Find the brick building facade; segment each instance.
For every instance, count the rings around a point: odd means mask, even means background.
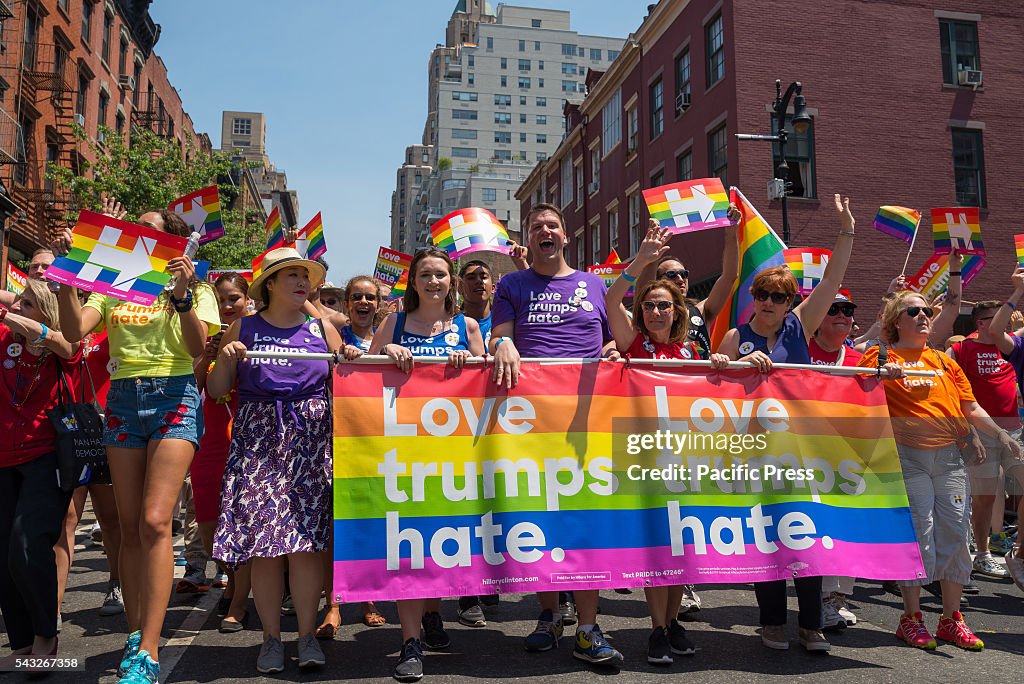
[[[639,192],[663,183],[715,175],[740,188],[782,235],[781,202],[768,199],[766,185],[774,175],[773,144],[735,139],[737,133],[770,133],[775,79],[801,81],[813,124],[808,134],[790,137],[787,153],[793,185],[789,201],[790,246],[832,247],[838,228],[831,197],[835,191],[851,196],[859,231],[847,282],[858,299],[874,302],[902,266],[907,246],[871,228],[875,210],[884,203],[915,207],[926,216],[907,273],[911,276],[932,252],[929,207],[980,205],[989,264],[965,292],[966,299],[999,297],[1007,293],[1014,260],[1011,235],[1024,231],[1015,219],[1024,211],[1024,199],[1016,189],[1024,84],[1020,71],[1019,36],[1024,34],[1024,4],[977,0],[969,9],[952,0],[860,0],[816,4],[812,12],[799,0],[660,0],[606,72],[588,74],[589,93],[581,105],[566,105],[566,136],[556,153],[536,167],[518,192],[522,217],[538,201],[550,201],[565,209],[571,263],[579,267],[601,262],[613,245],[624,259],[633,254],[649,217]],[[672,253],[683,255],[698,291],[708,288],[720,269],[721,232],[706,231],[674,238]],[[960,85],[961,79],[976,78],[983,74],[982,86]]]
[[[179,96],[169,80],[165,63],[152,51],[161,31],[147,12],[152,0],[0,0],[0,179],[18,208],[9,218],[4,233],[2,266],[9,258],[22,258],[46,240],[46,229],[72,209],[70,197],[45,178],[48,164],[81,169],[83,160],[92,161],[90,148],[73,140],[72,124],[80,124],[90,138],[97,139],[101,124],[125,136],[132,126],[147,128],[164,137],[205,152],[211,149],[209,136],[197,134]]]

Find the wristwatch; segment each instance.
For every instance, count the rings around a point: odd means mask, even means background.
[[[191,290],[187,290],[184,299],[178,299],[172,294],[169,295],[169,299],[174,308],[177,313],[186,313],[193,309],[193,295]]]

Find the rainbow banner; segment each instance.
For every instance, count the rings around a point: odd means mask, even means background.
[[[932,254],[915,276],[908,280],[908,288],[919,293],[930,301],[947,290],[949,277],[948,254]],[[962,284],[965,288],[988,262],[983,256],[972,255],[964,258],[961,273]]]
[[[1014,236],[1015,250],[1017,258],[1018,266],[1024,267],[1024,234]]]
[[[931,212],[933,227],[933,234],[936,254],[947,254],[954,250],[958,250],[961,254],[985,255],[985,250],[981,235],[979,212],[978,207],[954,207],[952,208],[933,208]]]
[[[920,213],[913,209],[897,206],[881,206],[873,223],[874,228],[882,232],[903,240],[912,245],[921,217]]]
[[[327,249],[323,229],[321,213],[319,211],[314,218],[299,232],[296,247],[297,251],[307,259],[314,260],[326,253]]]
[[[826,249],[812,248],[790,248],[783,251],[786,264],[797,280],[799,294],[808,295],[823,277],[825,269],[831,256],[831,251]]]
[[[284,233],[280,215],[279,208],[275,206],[268,217],[265,227],[265,232],[267,237],[266,250],[268,251],[275,248],[285,246]]]
[[[753,314],[753,299],[750,290],[754,277],[761,271],[767,268],[785,265],[784,251],[786,246],[756,209],[737,188],[731,187],[732,202],[736,204],[742,215],[737,232],[739,250],[740,268],[729,299],[721,312],[715,318],[711,331],[712,349],[717,349],[728,330],[749,321]]]
[[[412,256],[404,253],[380,246],[378,256],[372,277],[383,285],[393,289],[403,275],[407,273],[411,264]]]
[[[27,275],[10,262],[8,262],[7,271],[6,290],[16,295],[21,295],[27,287]]]
[[[671,233],[675,234],[734,225],[727,215],[730,202],[729,196],[718,178],[705,178],[661,186],[643,191],[643,195],[651,217],[658,220],[663,229],[669,229]]]
[[[615,281],[628,266],[630,264],[614,263],[607,263],[587,267],[587,272],[596,274],[602,278],[606,288],[610,288]],[[634,288],[631,286],[626,296],[630,296]]]
[[[213,284],[222,275],[226,273],[238,273],[251,285],[253,278],[253,270],[233,269],[211,269],[208,273],[206,279],[209,283]]]
[[[479,208],[468,208],[457,210],[449,214],[431,226],[432,242],[434,246],[447,252],[450,258],[454,260],[471,253],[482,251],[488,251],[509,254],[510,249],[508,245],[509,239],[505,226],[489,211]]]
[[[334,453],[345,456],[334,460],[334,595],[337,602],[723,582],[736,583],[841,574],[873,579],[917,579],[923,571],[882,385],[873,377],[838,377],[815,371],[776,370],[766,376],[750,368],[707,375],[705,369],[625,367],[615,363],[525,363],[514,396],[493,385],[489,367],[417,366],[410,376],[390,364],[339,364],[334,375]]]
[[[200,234],[200,245],[222,237],[225,233],[221,215],[218,187],[214,185],[196,191],[176,200],[169,205],[168,209],[181,216],[193,231]]]
[[[144,306],[151,306],[172,277],[165,271],[168,260],[183,255],[188,239],[89,211],[82,211],[74,228],[72,247],[66,256],[57,257],[46,273],[46,279]]]

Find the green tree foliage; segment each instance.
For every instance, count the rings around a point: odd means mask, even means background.
[[[253,215],[243,216],[241,211],[228,209],[240,191],[231,181],[232,160],[224,153],[206,154],[187,141],[184,154],[177,140],[163,138],[148,130],[134,128],[128,141],[111,129],[103,128],[102,144],[88,137],[77,125],[74,131],[79,144],[90,147],[97,161],[91,164],[85,161],[78,174],[66,167],[52,166],[48,171],[48,177],[70,192],[72,209],[99,209],[102,195],[117,199],[128,212],[126,220],[135,220],[141,213],[166,207],[178,198],[214,183],[218,185],[226,236],[202,246],[198,258],[210,261],[214,269],[249,268],[253,258],[262,251],[262,225]]]

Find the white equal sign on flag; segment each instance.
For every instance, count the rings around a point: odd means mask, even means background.
[[[802,253],[803,266],[803,280],[802,287],[808,291],[814,288],[822,279],[830,256],[826,254],[816,254],[808,252]]]

